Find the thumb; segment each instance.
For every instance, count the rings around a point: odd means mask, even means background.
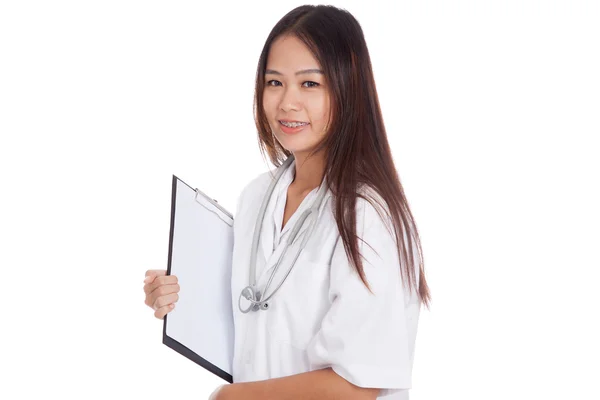
[[[147,270],[145,276],[146,274],[145,280],[144,278],[144,283],[149,283],[153,282],[156,277],[157,276],[162,275],[166,275],[166,270]]]

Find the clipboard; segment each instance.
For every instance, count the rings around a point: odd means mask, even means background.
[[[162,343],[229,383],[233,383],[232,374],[234,339],[234,328],[231,289],[231,271],[233,248],[233,215],[224,208],[215,200],[173,175],[172,186],[171,211],[167,275],[176,274],[180,286],[179,299],[175,307],[164,318]]]

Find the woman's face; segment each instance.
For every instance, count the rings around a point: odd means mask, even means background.
[[[319,64],[304,44],[294,36],[279,37],[273,42],[267,59],[263,105],[271,130],[282,147],[291,152],[297,157],[302,154],[307,155],[324,137],[326,132],[330,107],[330,101],[329,92]],[[284,127],[284,121],[305,123],[305,125],[294,128]]]

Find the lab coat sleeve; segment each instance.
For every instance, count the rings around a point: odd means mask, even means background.
[[[405,309],[405,289],[402,284],[399,259],[390,218],[384,214],[382,218],[375,207],[360,197],[357,201],[357,233],[367,244],[358,240],[359,250],[363,257],[363,268],[373,294],[366,287],[348,259],[341,238],[336,243],[331,263],[330,275],[329,306],[319,330],[308,345],[307,353],[312,370],[330,367],[339,375],[357,386],[382,389],[380,398],[411,387],[412,358],[410,350]]]

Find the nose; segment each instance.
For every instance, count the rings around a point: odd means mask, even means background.
[[[301,102],[299,98],[298,92],[293,88],[286,88],[283,93],[281,100],[280,105],[281,110],[285,112],[293,111],[297,111],[301,109]]]

